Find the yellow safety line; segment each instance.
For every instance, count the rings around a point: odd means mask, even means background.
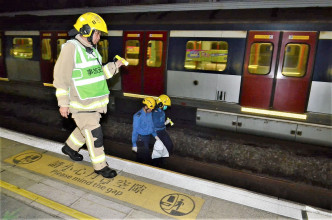
[[[37,202],[45,206],[49,207],[53,209],[61,212],[77,219],[99,219],[97,218],[96,218],[66,206],[36,194],[18,187],[9,183],[0,180],[0,187],[11,191],[27,198]]]
[[[306,120],[307,119],[307,115],[305,114],[301,114],[285,112],[276,111],[260,109],[252,108],[242,107],[241,110],[243,112],[255,113],[260,114],[275,116],[279,116],[284,117],[293,118]]]
[[[8,78],[4,78],[0,77],[0,81],[9,81],[9,79]]]

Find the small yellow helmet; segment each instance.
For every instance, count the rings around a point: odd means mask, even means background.
[[[171,106],[171,102],[170,98],[166,95],[163,94],[159,96],[157,100],[157,105],[160,109],[161,108],[164,106]]]
[[[147,97],[143,99],[143,104],[144,104],[150,109],[154,109],[156,104],[155,99],[151,97]]]
[[[97,14],[90,12],[86,12],[88,13],[83,14],[79,17],[74,25],[74,28],[84,37],[90,37],[92,33],[93,30],[98,30],[107,34],[108,32],[107,26],[104,20]]]

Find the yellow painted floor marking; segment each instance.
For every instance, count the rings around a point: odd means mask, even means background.
[[[6,159],[5,162],[36,172],[40,174],[55,178],[83,188],[103,194],[107,196],[121,200],[168,216],[180,219],[195,219],[200,211],[204,203],[204,199],[182,193],[155,185],[119,175],[112,179],[104,178],[100,175],[95,174],[93,168],[76,162],[66,160],[49,155],[40,153],[35,151],[28,150]]]
[[[0,180],[0,187],[4,188],[29,199],[30,199],[43,205],[49,207],[53,209],[61,212],[72,217],[79,219],[98,219],[96,218],[91,216],[73,209],[61,204],[41,196],[26,190],[20,188],[16,186],[6,182]]]

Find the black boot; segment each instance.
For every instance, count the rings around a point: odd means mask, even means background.
[[[100,170],[94,170],[95,173],[100,174],[105,178],[115,178],[113,177],[117,176],[117,172],[114,170],[113,170],[107,166],[102,169]]]
[[[66,144],[65,145],[62,149],[62,152],[67,155],[69,155],[70,158],[75,161],[81,161],[83,160],[83,156],[76,151],[75,151],[72,149]]]

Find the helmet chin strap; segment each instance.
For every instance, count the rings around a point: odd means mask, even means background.
[[[93,37],[95,30],[92,30],[91,35],[86,39],[88,39],[88,43],[89,41],[93,47],[96,48],[96,46],[97,45],[93,44]]]

